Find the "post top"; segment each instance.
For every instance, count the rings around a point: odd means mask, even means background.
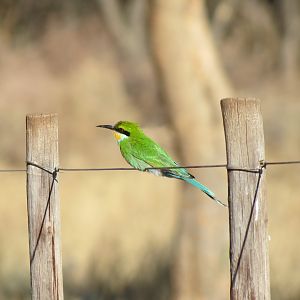
[[[242,102],[246,104],[247,103],[260,103],[260,100],[258,98],[254,98],[248,97],[250,98],[244,97],[245,98],[239,97],[231,97],[233,98],[227,97],[229,98],[225,98],[221,99],[221,103],[222,105],[229,104],[238,103],[242,103]]]
[[[43,118],[52,117],[56,117],[59,115],[56,113],[31,113],[33,114],[28,114],[27,113],[26,118]]]

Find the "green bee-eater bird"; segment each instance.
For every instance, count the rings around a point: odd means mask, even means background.
[[[127,121],[120,121],[113,126],[111,125],[98,125],[97,127],[107,128],[113,131],[119,145],[121,153],[127,162],[134,168],[143,171],[147,171],[156,175],[180,179],[189,183],[198,188],[218,203],[224,206],[227,206],[217,199],[212,191],[194,179],[194,176],[188,172],[185,168],[177,168],[181,167],[155,142],[147,136],[144,133],[138,124]]]

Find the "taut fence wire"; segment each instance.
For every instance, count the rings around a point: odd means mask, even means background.
[[[260,169],[249,169],[240,167],[230,166],[226,164],[205,164],[201,165],[188,165],[184,166],[156,167],[146,168],[145,171],[155,169],[179,169],[183,168],[187,169],[218,168],[225,168],[230,171],[231,170],[250,172],[254,173],[258,173]],[[67,168],[61,167],[57,168],[57,172],[78,172],[111,171],[136,171],[136,169],[131,167],[122,167],[88,168]],[[290,161],[267,161],[263,162],[263,167],[271,166],[300,164],[300,160],[292,160]],[[26,172],[26,169],[0,169],[0,173]],[[34,165],[40,167],[33,162],[27,162],[28,165]]]

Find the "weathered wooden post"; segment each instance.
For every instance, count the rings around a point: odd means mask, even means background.
[[[265,161],[263,123],[259,101],[254,99],[223,99],[221,102],[225,134],[228,170],[229,223],[230,227],[230,260],[231,282],[230,296],[231,300],[264,299],[270,299],[269,265],[268,248],[267,217],[267,212],[265,194],[265,171],[261,167],[261,162]],[[261,174],[236,169],[247,169],[261,170]],[[256,200],[253,209],[252,208],[256,190],[257,190]],[[257,189],[258,179],[260,184]]]
[[[27,170],[27,198],[28,220],[30,260],[30,268],[32,295],[32,299],[53,300],[63,299],[63,284],[60,233],[60,216],[58,190],[57,185],[55,168],[58,168],[58,120],[56,114],[48,114],[44,115],[28,115],[26,118],[26,148]]]

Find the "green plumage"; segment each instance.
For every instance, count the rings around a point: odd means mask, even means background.
[[[180,179],[185,181],[200,189],[211,198],[220,204],[224,205],[223,203],[216,199],[214,193],[193,178],[195,177],[189,173],[185,168],[171,168],[180,166],[155,142],[147,136],[144,133],[141,129],[138,124],[126,121],[121,121],[113,126],[109,125],[100,125],[97,127],[104,127],[115,131],[121,153],[127,162],[133,167],[142,171],[147,171],[157,175]],[[159,168],[157,169],[148,169],[150,168]]]
[[[125,159],[129,164],[135,168],[143,171],[150,167],[164,167],[168,166],[173,167],[178,167],[177,163],[155,142],[144,134],[140,128],[131,126],[130,137],[121,141],[119,144],[121,153]],[[168,169],[168,171],[176,177],[181,178],[193,178],[193,176],[188,173],[186,169]]]

